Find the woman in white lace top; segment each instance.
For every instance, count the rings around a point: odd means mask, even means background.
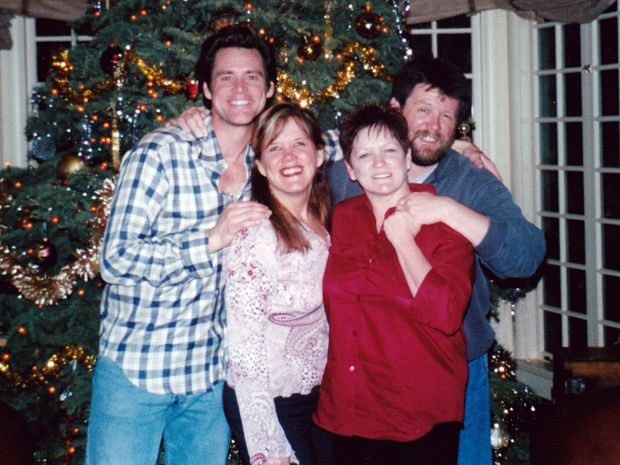
[[[320,456],[329,453],[328,444],[321,442],[325,437],[313,424],[311,416],[314,411],[327,354],[328,328],[322,301],[322,279],[329,247],[327,228],[330,206],[328,187],[322,169],[324,151],[320,127],[312,114],[291,103],[278,104],[264,112],[257,123],[252,142],[256,159],[251,176],[253,199],[268,206],[272,212],[270,219],[239,233],[228,249],[225,262],[228,353],[227,387],[224,394],[225,409],[242,460],[251,465],[288,465],[296,462],[302,465],[321,465],[327,461]]]

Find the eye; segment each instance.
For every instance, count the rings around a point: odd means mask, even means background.
[[[281,149],[279,145],[271,145],[267,147],[266,151],[271,153],[276,152]]]
[[[365,159],[369,157],[370,155],[370,153],[368,152],[361,152],[357,154],[357,158],[360,159]]]

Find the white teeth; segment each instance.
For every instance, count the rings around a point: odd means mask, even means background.
[[[249,100],[234,100],[236,101],[231,101],[231,104],[234,106],[244,106],[249,104],[250,103]]]
[[[386,178],[391,177],[391,174],[387,173],[380,173],[382,174],[377,174],[373,176],[374,178],[378,179],[382,179]]]
[[[282,174],[286,176],[289,176],[298,174],[302,172],[302,169],[299,167],[294,167],[290,168],[287,168],[282,170]]]

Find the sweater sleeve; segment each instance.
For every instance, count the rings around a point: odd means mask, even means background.
[[[432,267],[422,282],[412,302],[415,319],[448,335],[453,334],[461,328],[464,315],[468,305],[471,294],[474,271],[474,255],[472,246],[465,238],[442,223],[424,227],[415,239]]]
[[[274,292],[275,286],[271,272],[270,259],[276,252],[275,235],[266,228],[255,228],[241,232],[230,246],[226,262],[226,304],[228,325],[229,359],[227,381],[235,390],[240,412],[245,439],[252,464],[271,458],[291,457],[293,452],[277,417],[274,400],[269,390],[270,374],[268,369],[266,331],[269,313],[268,304],[270,295]]]
[[[487,177],[485,182],[478,191],[472,208],[489,217],[490,221],[489,231],[481,242],[475,249],[483,264],[499,278],[526,278],[534,274],[545,256],[546,250],[546,244],[543,233],[540,229],[526,219],[519,208],[512,199],[511,195],[507,188],[494,178]]]

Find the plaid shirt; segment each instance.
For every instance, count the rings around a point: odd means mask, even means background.
[[[107,283],[101,305],[100,354],[118,363],[134,384],[152,393],[181,395],[201,393],[208,390],[225,376],[223,334],[224,330],[222,252],[209,253],[208,230],[214,226],[228,203],[249,198],[249,182],[236,197],[218,192],[218,182],[226,166],[217,141],[209,113],[205,121],[210,131],[206,137],[197,138],[174,127],[161,128],[145,136],[135,149],[125,155],[104,239],[101,261],[101,275]],[[253,152],[249,146],[244,159],[249,170],[253,159]]]

